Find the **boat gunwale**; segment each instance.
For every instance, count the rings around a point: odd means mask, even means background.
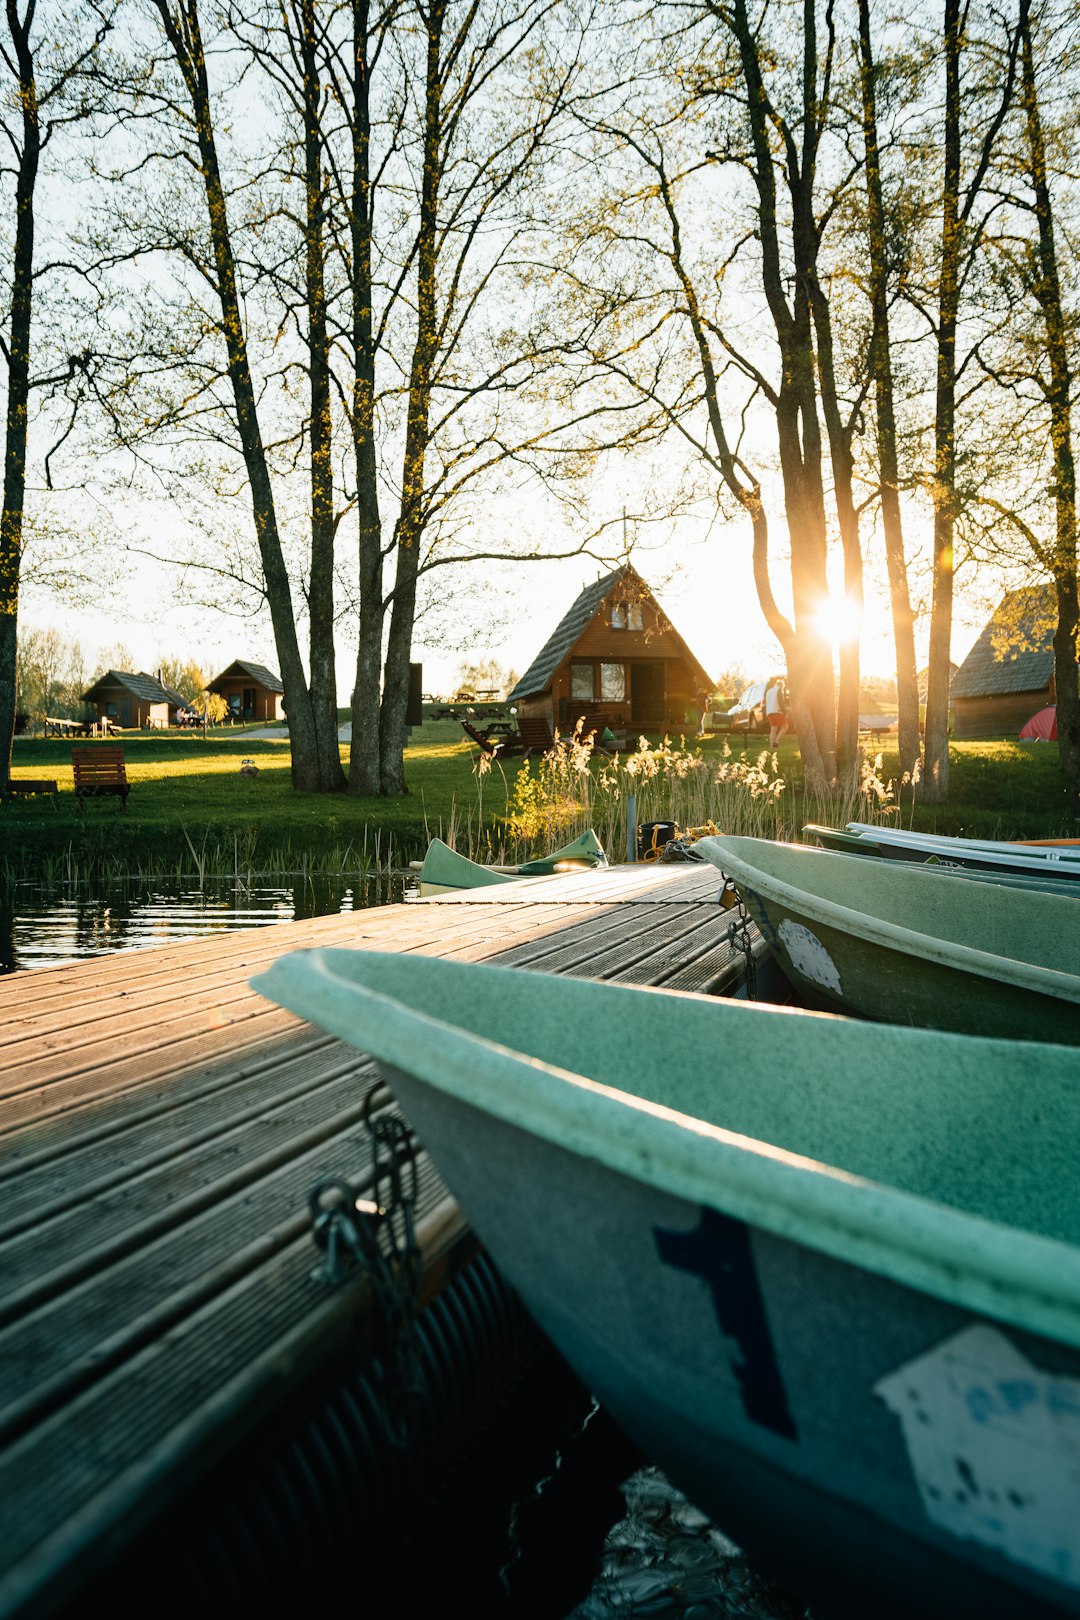
[[[949,863],[932,859],[909,863],[912,870],[924,870],[949,876],[960,877],[969,882],[988,882],[1014,892],[1039,892],[1067,899],[1080,898],[1080,890],[1054,878],[1054,867],[1047,870],[986,869],[968,864]],[[871,837],[808,822],[801,831],[813,835],[818,841],[806,847],[824,849],[830,852],[880,860],[892,860],[891,851],[900,846],[880,847]]]
[[[1066,873],[1071,877],[1080,879],[1080,850],[1062,854],[1051,851],[1050,845],[1042,853],[1037,845],[1017,846],[1015,854],[1000,841],[956,838],[948,835],[922,833],[889,826],[848,821],[845,829],[857,837],[864,836],[894,848],[926,849],[930,853],[963,855],[968,850],[973,858],[990,861],[994,864],[1015,865],[1034,872]]]
[[[466,976],[514,975],[514,969],[323,948],[285,955],[250,982],[257,991],[364,1050],[384,1065],[561,1148],[683,1200],[721,1210],[780,1237],[963,1308],[1080,1347],[1080,1246],[970,1212],[733,1131],[547,1062],[419,1010],[413,1003],[334,972],[334,963],[348,959],[355,970],[418,978],[433,968]],[[725,1002],[728,1016],[793,1018],[866,1032],[868,1042],[877,1038],[881,1026],[794,1009]],[[1019,1043],[894,1026],[897,1037],[912,1044],[976,1042],[995,1052],[1015,1046],[1020,1062],[1030,1055]],[[676,996],[717,1007],[717,999],[697,994],[597,983],[600,996]],[[1045,1044],[1039,1056],[1056,1053],[1066,1067],[1078,1065],[1075,1049]],[[342,989],[351,1006],[342,1012]]]

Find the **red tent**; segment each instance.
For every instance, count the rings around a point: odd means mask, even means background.
[[[1019,740],[1057,740],[1056,706],[1049,706],[1037,711],[1026,723],[1019,734]]]

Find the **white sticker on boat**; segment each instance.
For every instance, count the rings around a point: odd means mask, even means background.
[[[778,934],[791,959],[792,965],[797,972],[814,983],[838,995],[843,995],[839,974],[835,964],[821,941],[806,927],[785,917],[780,923]]]
[[[912,1467],[928,1519],[957,1537],[973,1539],[1067,1585],[1080,1588],[1080,1380],[1046,1374],[1029,1362],[1003,1334],[982,1324],[965,1330],[881,1380],[874,1389],[900,1420]]]

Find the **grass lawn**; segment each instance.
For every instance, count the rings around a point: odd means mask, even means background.
[[[117,870],[155,869],[194,871],[201,860],[214,869],[248,868],[301,869],[313,860],[342,866],[410,859],[426,848],[425,816],[433,833],[456,813],[459,822],[477,818],[473,752],[457,724],[444,721],[424,726],[421,741],[406,754],[410,794],[400,801],[296,793],[291,789],[288,742],[231,730],[211,732],[205,743],[199,733],[132,732],[121,736],[131,790],[124,815],[116,796],[90,800],[80,814],[74,798],[70,743],[60,739],[15,739],[12,775],[56,779],[58,797],[16,798],[0,811],[0,859],[10,872],[31,871],[66,861],[82,872],[104,863]],[[241,763],[248,758],[259,769],[256,777],[240,775]],[[343,765],[348,766],[348,747],[342,744]]]
[[[456,825],[459,845],[466,846],[481,824],[473,752],[456,721],[426,722],[415,734],[405,757],[410,794],[400,801],[295,794],[290,787],[288,743],[229,730],[209,734],[132,732],[122,737],[131,788],[126,815],[115,798],[95,800],[78,813],[73,793],[70,743],[57,739],[16,739],[13,764],[15,776],[56,778],[59,797],[16,799],[0,810],[0,871],[12,875],[87,875],[99,868],[118,872],[159,871],[306,870],[314,866],[343,871],[404,862],[422,853],[429,835]],[[990,837],[1076,836],[1055,745],[1002,741],[952,744],[950,804],[939,809],[904,809],[903,820],[926,830]],[[778,767],[787,784],[778,804],[783,832],[795,837],[804,819],[823,819],[820,810],[803,813],[801,764],[795,739],[783,740]],[[491,827],[506,809],[503,775],[495,768],[483,782],[483,824]],[[686,737],[685,746],[720,764],[723,740]],[[896,756],[885,751],[879,776],[886,782],[896,773]],[[511,791],[521,761],[502,766]],[[759,738],[744,742],[751,760],[762,750]],[[257,777],[239,774],[245,758],[256,763]]]

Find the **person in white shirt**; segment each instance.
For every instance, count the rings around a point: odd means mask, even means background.
[[[783,681],[776,677],[768,686],[765,697],[765,714],[770,726],[770,747],[775,747],[779,741],[787,732],[788,728],[786,712],[786,693]]]

